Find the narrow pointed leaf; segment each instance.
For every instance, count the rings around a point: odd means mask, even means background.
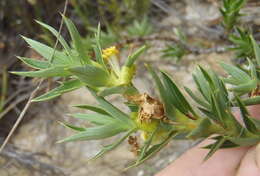
[[[18,59],[20,60],[27,65],[32,68],[39,69],[46,69],[51,66],[50,65],[48,62],[44,61],[42,61],[35,59],[23,57],[19,57],[18,55]]]
[[[174,136],[176,134],[173,132],[171,133],[170,133],[168,137],[162,142],[158,144],[152,146],[146,153],[141,160],[140,160],[136,163],[133,164],[126,168],[127,169],[134,167],[135,167],[141,164],[150,158],[155,154],[159,152],[163,147],[165,147]]]
[[[255,137],[246,138],[242,138],[236,137],[238,138],[234,137],[228,137],[228,141],[229,140],[234,143],[240,146],[250,146],[255,145],[260,142],[260,138],[259,136],[255,136]]]
[[[109,145],[104,146],[100,152],[99,152],[92,158],[89,160],[94,160],[102,156],[108,152],[113,150],[117,147],[135,131],[137,130],[135,129],[131,129],[133,130],[129,130],[126,135],[125,135],[120,139],[114,143]]]
[[[160,94],[160,96],[164,105],[166,114],[171,120],[175,120],[176,119],[175,114],[175,108],[171,103],[170,97],[168,96],[167,96],[165,88],[162,83],[160,79],[153,69],[149,66],[147,65],[148,70],[152,76],[154,80],[158,90]]]
[[[93,47],[94,49],[95,55],[98,63],[103,66],[103,67],[107,72],[107,67],[102,56],[102,50],[100,41],[101,39],[101,33],[100,24],[98,24],[98,28],[96,33],[95,36],[95,44],[97,44]]]
[[[219,122],[223,125],[225,125],[225,123],[223,119],[222,113],[220,113],[224,110],[221,110],[219,106],[215,96],[213,95],[212,94],[212,98],[211,100],[212,104],[210,105],[212,105],[211,110],[212,108],[212,111],[216,117],[217,118],[217,122]]]
[[[210,105],[201,98],[195,95],[188,87],[184,87],[185,90],[191,97],[195,102],[207,109],[210,109]]]
[[[217,117],[208,110],[203,108],[199,108],[199,110],[203,113],[210,119],[216,122],[219,122]]]
[[[52,61],[53,64],[64,65],[69,65],[70,63],[70,59],[63,53],[57,50],[56,49],[54,53],[54,49],[44,44],[34,40],[30,39],[26,37],[23,37],[24,40],[37,52],[43,57],[49,61],[51,61],[51,57],[53,56]]]
[[[75,114],[71,114],[72,117],[80,119],[89,121],[91,123],[98,125],[103,125],[108,124],[114,122],[116,122],[116,120],[110,116],[99,114],[89,114],[77,113]]]
[[[106,71],[98,67],[91,65],[86,65],[82,67],[76,67],[70,68],[67,70],[76,76],[84,83],[92,87],[96,87],[105,86],[108,84],[109,84],[110,77]]]
[[[59,122],[60,124],[75,131],[78,131],[83,132],[81,131],[86,131],[87,128],[78,127],[73,125],[62,122]]]
[[[125,127],[128,129],[132,128],[136,126],[133,121],[132,121],[128,115],[121,111],[117,108],[102,97],[97,95],[90,87],[89,89],[92,94],[96,99],[99,103],[102,108],[112,116],[125,124]]]
[[[189,138],[197,138],[195,139],[200,138],[204,137],[202,138],[204,138],[209,136],[211,132],[210,133],[209,128],[211,124],[211,123],[209,119],[205,118],[206,119],[202,119],[197,127],[189,133],[186,137]]]
[[[48,30],[56,37],[63,47],[68,55],[71,57],[72,53],[71,55],[71,49],[63,37],[59,34],[57,30],[47,24],[41,22],[37,20],[36,21],[36,22]]]
[[[88,110],[98,113],[98,114],[109,115],[107,112],[98,106],[89,105],[85,104],[81,104],[83,105],[76,105],[72,106],[75,107]]]
[[[137,163],[141,161],[145,156],[147,151],[152,143],[153,139],[155,135],[158,131],[159,128],[157,127],[151,134],[148,139],[147,139],[143,145],[143,147],[142,147],[137,161],[136,161]]]
[[[147,46],[145,45],[143,46],[135,51],[135,52],[128,57],[125,65],[128,67],[132,67],[132,66],[136,60],[147,48]]]
[[[254,36],[250,36],[252,44],[253,44],[254,52],[255,56],[258,66],[260,66],[260,49],[259,45],[258,45],[253,37]]]
[[[232,65],[226,64],[222,62],[220,64],[225,71],[229,73],[232,77],[235,80],[241,84],[241,83],[245,83],[251,80],[250,76],[248,74],[237,67]]]
[[[184,114],[188,114],[190,112],[196,117],[197,117],[196,113],[194,111],[191,107],[190,105],[176,85],[169,77],[166,73],[162,72],[161,71],[163,79],[163,80],[166,90],[167,91],[169,96],[171,96],[171,102],[178,110]]]
[[[120,86],[110,87],[112,88],[107,88],[98,93],[98,95],[103,97],[114,94],[125,94],[123,95],[127,94],[130,95],[134,93],[136,93],[137,90],[134,87],[126,85],[118,85]]]
[[[66,77],[71,75],[71,73],[66,70],[62,67],[54,67],[50,68],[44,69],[37,71],[31,71],[27,72],[19,71],[15,72],[17,71],[12,71],[11,73],[22,76],[31,77],[39,77],[43,78],[54,77]]]
[[[230,90],[240,94],[244,94],[250,92],[256,88],[257,86],[257,80],[255,79],[253,80],[251,80],[246,83],[242,84],[238,86],[235,86],[229,89]]]
[[[253,123],[254,123],[258,130],[259,132],[260,130],[260,120],[254,118],[250,118]]]
[[[230,141],[226,140],[220,147],[220,149],[224,149],[229,148],[239,147],[240,146]],[[206,146],[202,147],[205,149],[211,149],[214,145],[215,144],[211,144]]]
[[[236,97],[236,100],[240,109],[242,118],[243,118],[243,121],[245,125],[248,130],[249,131],[256,134],[259,132],[256,127],[254,123],[253,122],[249,117],[249,113],[246,108],[244,104],[242,102],[239,97]]]
[[[87,63],[89,64],[90,62],[89,57],[88,59],[87,54],[84,48],[84,46],[82,42],[81,36],[75,26],[71,20],[64,16],[63,17],[64,21],[68,29],[74,45],[76,50],[77,50],[78,53],[80,58],[83,63]]]
[[[58,87],[44,94],[33,99],[33,102],[36,102],[49,100],[59,96],[63,94],[64,93],[72,91],[78,89],[83,86],[84,86],[84,83],[80,82],[82,81],[76,80],[70,80],[65,82],[64,82]]]
[[[95,140],[107,138],[115,135],[124,131],[126,130],[122,128],[122,127],[117,124],[119,123],[111,123],[106,125],[89,128],[82,132],[80,132],[72,136],[66,138],[62,140],[58,141],[58,143],[67,142],[77,141],[90,140]]]
[[[194,75],[193,73],[193,78],[196,84],[198,89],[201,93],[205,99],[206,100],[209,102],[211,101],[210,92],[210,88],[208,83],[202,73],[200,69],[198,68],[195,73]]]
[[[208,160],[223,144],[226,140],[223,136],[222,138],[221,138],[215,142],[212,146],[210,150],[204,159],[204,161]]]

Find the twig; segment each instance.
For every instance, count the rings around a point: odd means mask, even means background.
[[[172,11],[172,9],[168,8],[168,5],[164,2],[162,1],[152,0],[151,3],[158,7],[160,9],[167,14],[170,14]]]
[[[30,97],[30,94],[26,94],[21,96],[18,98],[18,99],[11,103],[8,107],[4,108],[4,111],[0,113],[0,119],[3,117],[10,111],[17,106],[17,105]]]
[[[24,87],[20,89],[13,93],[5,102],[4,106],[10,102],[13,98],[17,97],[18,94],[19,98],[14,100],[11,104],[3,109],[5,110],[0,113],[0,119],[2,118],[10,111],[14,108],[20,103],[29,98],[31,94],[28,92],[30,91],[34,89],[31,87]],[[40,90],[41,90],[47,87],[47,84],[43,84],[45,85],[41,85]],[[27,93],[24,93],[23,95],[19,95],[20,93],[26,91],[27,91]]]
[[[35,96],[37,92],[40,88],[41,85],[44,80],[45,79],[41,79],[38,84],[36,88],[31,94],[28,101],[27,102],[24,108],[19,116],[12,129],[11,130],[3,143],[0,148],[0,154],[10,139],[12,135],[20,123],[28,109],[30,105],[32,100]],[[50,59],[50,63],[48,64],[51,64],[52,59],[55,53],[58,42],[58,38],[59,39],[63,24],[63,18],[62,18],[58,33],[58,35],[54,46],[54,50]],[[63,15],[65,16],[67,9],[68,4],[68,0],[66,0],[65,3],[64,9],[63,11]]]
[[[25,87],[19,88],[18,90],[13,93],[11,94],[13,95],[8,96],[8,97],[4,103],[4,107],[6,105],[12,100],[16,97],[22,92],[27,92],[33,89],[32,88],[32,87],[27,86]]]
[[[11,130],[5,140],[1,146],[0,150],[0,154],[8,142],[14,132],[20,123],[28,109],[31,103],[31,101],[34,97],[39,89],[43,81],[43,78],[39,83],[35,90],[31,93],[31,94],[28,101],[27,102],[24,108],[18,118]]]
[[[167,37],[155,35],[153,36],[142,37],[130,38],[126,39],[123,41],[116,44],[116,45],[118,48],[122,48],[124,45],[134,43],[144,43],[147,41],[164,41],[173,42],[181,44],[184,48],[186,50],[191,53],[196,54],[206,54],[215,52],[218,53],[222,53],[232,48],[234,48],[234,45],[219,46],[211,48],[199,48],[188,45],[185,43],[181,42],[178,38],[174,36]]]

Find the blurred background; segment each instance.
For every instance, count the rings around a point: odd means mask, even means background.
[[[103,48],[115,45],[122,49],[126,46],[134,47],[147,42],[150,47],[146,55],[140,59],[136,78],[134,82],[140,90],[156,96],[157,94],[152,85],[150,76],[146,72],[143,63],[148,63],[172,73],[174,79],[181,84],[193,88],[191,72],[197,64],[212,68],[223,75],[222,71],[218,66],[218,61],[232,62],[239,54],[233,50],[225,50],[235,44],[227,38],[227,31],[223,28],[221,14],[218,9],[222,6],[221,1],[215,0],[69,0],[66,14],[76,25],[87,44],[91,41],[99,22],[102,30],[101,36]],[[66,94],[55,100],[32,104],[8,145],[0,155],[0,176],[58,176],[62,175],[81,176],[91,175],[96,176],[150,176],[162,169],[193,144],[193,141],[173,141],[155,157],[137,168],[124,171],[124,168],[136,157],[130,152],[130,148],[126,143],[97,161],[87,163],[88,159],[100,150],[102,145],[117,139],[113,138],[103,141],[80,142],[61,144],[56,144],[56,141],[72,133],[60,125],[57,121],[65,121],[76,124],[83,123],[65,115],[79,110],[70,107],[74,104],[96,103],[86,90],[81,89],[76,91]],[[52,26],[58,30],[61,22],[61,14],[65,5],[65,0],[0,0],[0,145],[16,121],[38,80],[11,75],[8,71],[15,70],[26,70],[30,69],[17,60],[16,56],[25,56],[31,58],[41,58],[36,52],[30,49],[22,39],[21,35],[41,41],[53,47],[56,39],[47,31],[38,25],[34,20],[39,20]],[[260,0],[248,0],[246,4],[241,10],[242,14],[239,23],[253,34],[257,41],[260,41]],[[40,94],[56,86],[55,82],[47,79],[40,88]],[[122,100],[113,95],[110,99],[115,105],[119,105]],[[68,31],[64,28],[61,33],[69,41]],[[235,62],[243,62],[244,56],[240,56]],[[127,51],[122,51],[123,55],[127,56]],[[184,46],[177,42],[185,42]]]

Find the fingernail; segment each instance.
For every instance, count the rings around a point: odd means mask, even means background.
[[[260,142],[256,147],[256,163],[259,169],[260,169]]]

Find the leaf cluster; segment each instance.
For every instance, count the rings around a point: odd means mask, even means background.
[[[247,0],[222,0],[223,4],[223,5],[220,9],[220,11],[223,17],[223,25],[227,30],[228,31],[232,30],[234,26],[238,23],[239,18],[242,14],[240,12],[241,8],[245,5],[246,1]]]
[[[187,49],[182,45],[187,43],[187,38],[185,34],[179,29],[175,28],[174,31],[175,35],[178,37],[179,43],[176,43],[171,45],[167,45],[165,49],[162,50],[163,54],[162,57],[167,58],[172,58],[176,60],[176,62],[179,62],[182,58],[184,56],[188,53]]]
[[[129,55],[124,64],[120,67],[116,54],[109,59],[105,59],[102,55],[103,53],[100,41],[101,35],[101,31],[99,27],[95,36],[92,40],[93,44],[87,47],[84,45],[84,41],[75,26],[71,20],[63,16],[63,18],[68,29],[72,40],[72,44],[68,44],[63,37],[59,35],[57,31],[52,27],[44,23],[37,21],[40,25],[50,31],[53,35],[57,37],[59,42],[63,48],[62,50],[55,50],[49,46],[29,38],[23,37],[26,42],[39,54],[43,57],[44,60],[37,60],[32,58],[18,57],[18,58],[27,65],[37,70],[36,71],[12,72],[13,73],[21,76],[46,78],[53,77],[59,77],[64,79],[60,86],[34,99],[33,101],[45,101],[56,97],[66,92],[72,91],[81,87],[88,86],[94,89],[104,96],[110,94],[128,92],[126,93],[136,92],[135,88],[131,86],[131,82],[132,78],[135,73],[135,66],[134,64],[139,55],[146,50],[146,45],[138,49],[130,55]]]
[[[150,22],[149,23],[148,17],[145,16],[142,20],[138,21],[139,20],[135,20],[132,25],[129,25],[126,30],[127,30],[129,36],[136,37],[143,37],[149,35],[153,32],[153,27]]]
[[[234,34],[230,34],[229,36],[229,40],[236,46],[230,50],[234,50],[236,53],[236,57],[239,58],[252,58],[254,55],[254,53],[251,40],[250,37],[250,32],[247,30],[240,28],[236,28],[236,33]]]

